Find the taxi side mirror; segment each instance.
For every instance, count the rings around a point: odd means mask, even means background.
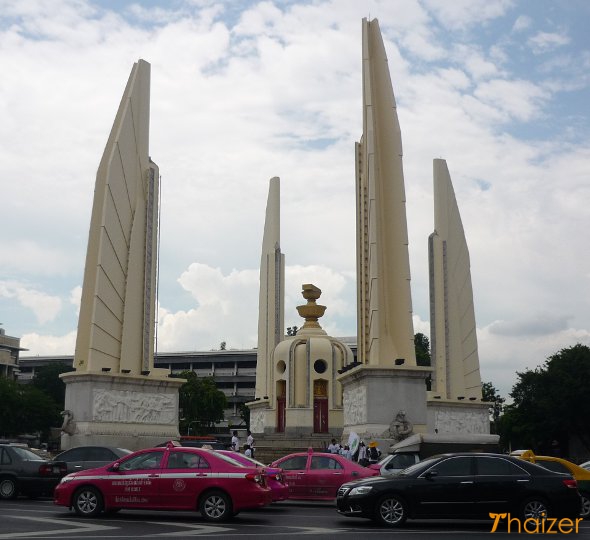
[[[110,468],[110,470],[114,472],[118,472],[120,467],[120,463],[119,462],[115,462]]]
[[[431,480],[432,479],[438,475],[438,472],[434,470],[435,471],[427,471],[424,476],[427,480]]]

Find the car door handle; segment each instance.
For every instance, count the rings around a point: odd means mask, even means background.
[[[75,465],[74,468],[76,469],[80,469],[83,467],[80,465]]]
[[[339,472],[334,472],[333,475],[340,475],[343,473]]]
[[[528,482],[531,480],[529,479],[518,479],[517,482]]]
[[[195,476],[198,477],[204,477],[207,475],[204,473],[196,473]]]
[[[461,481],[460,484],[472,484],[475,482],[471,481]]]
[[[150,474],[149,473],[148,478],[159,478],[159,474]]]

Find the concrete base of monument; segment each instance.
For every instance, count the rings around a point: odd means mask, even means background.
[[[343,436],[346,440],[351,432],[357,433],[364,441],[373,440],[379,442],[382,450],[385,445],[389,446],[394,439],[391,431],[397,415],[402,412],[411,424],[414,432],[425,432],[427,428],[426,385],[425,380],[431,371],[429,367],[416,366],[387,368],[361,365],[339,376],[338,380],[343,386]]]
[[[430,398],[427,402],[428,433],[435,434],[451,433],[484,435],[490,433],[490,425],[489,408],[491,404],[477,399],[472,401],[460,400],[449,400]]]
[[[63,449],[87,445],[104,445],[121,447],[133,450],[154,446],[179,437],[178,424],[178,390],[185,381],[181,379],[95,373],[81,373],[71,372],[62,376],[66,386],[65,408],[61,444]]]

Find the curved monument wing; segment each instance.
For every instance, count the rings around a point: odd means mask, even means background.
[[[88,244],[74,365],[78,371],[110,371],[136,374],[153,371],[157,242],[158,185],[159,175],[157,166],[150,161],[148,152],[149,128],[150,65],[142,59],[133,67],[97,172]]]
[[[434,212],[435,230],[429,238],[429,255],[431,288],[431,348],[433,365],[435,372],[432,388],[433,392],[450,399],[474,397],[481,400],[481,384],[469,252],[461,219],[449,171],[445,160],[435,159],[433,164],[434,180]]]

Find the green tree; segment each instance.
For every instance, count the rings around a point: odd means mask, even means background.
[[[240,417],[244,423],[246,427],[246,429],[250,429],[250,411],[249,407],[247,407],[245,403],[240,403],[238,408]]]
[[[52,398],[58,406],[63,408],[65,401],[65,384],[59,377],[60,374],[73,371],[75,369],[71,366],[63,363],[53,363],[36,369],[32,382],[32,386],[44,392]]]
[[[543,366],[517,374],[518,380],[510,394],[513,399],[513,404],[506,406],[500,424],[502,438],[511,442],[513,447],[530,448],[538,453],[550,453],[559,452],[566,454],[570,438],[575,436],[590,451],[590,402],[588,388],[590,377],[590,348],[584,345],[578,344],[572,347],[566,348],[549,357]]]
[[[430,366],[431,362],[430,345],[428,337],[421,333],[416,333],[414,337],[415,350],[417,365],[420,366]]]
[[[500,417],[503,411],[505,400],[491,382],[484,382],[482,385],[482,400],[491,403],[489,411],[492,421],[492,431],[497,433],[498,423]]]
[[[8,379],[0,378],[0,434],[5,437],[14,436],[25,433],[40,432],[47,435],[50,428],[60,424],[59,408],[51,397],[42,391],[30,385],[22,385]]]
[[[213,377],[199,378],[194,371],[184,371],[177,376],[188,381],[181,386],[179,393],[179,407],[182,411],[182,417],[180,423],[180,429],[182,433],[187,433],[190,429],[193,433],[204,434],[216,423],[224,419],[224,411],[227,406],[227,400],[223,392],[217,389]]]

